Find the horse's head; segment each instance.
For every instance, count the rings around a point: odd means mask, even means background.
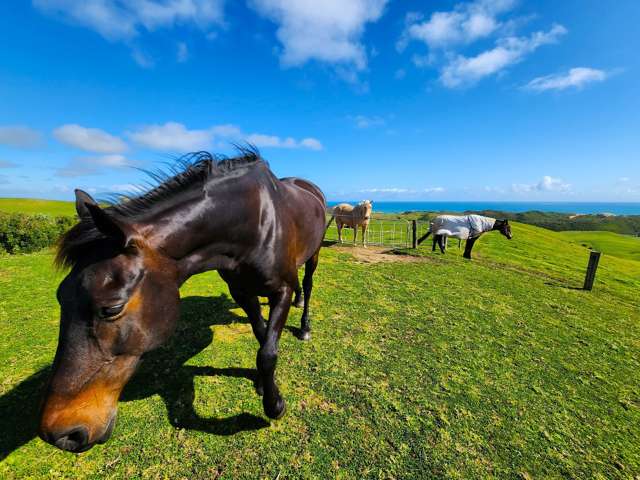
[[[365,200],[361,202],[360,203],[359,205],[362,209],[362,216],[365,220],[369,220],[371,218],[373,201],[369,200]]]
[[[510,225],[507,218],[503,220],[498,220],[496,221],[498,229],[502,235],[504,235],[507,239],[511,240],[513,238]]]
[[[178,276],[175,262],[149,246],[133,224],[102,209],[84,192],[76,191],[76,208],[82,222],[65,235],[60,246],[59,259],[73,268],[57,289],[57,298],[61,308],[59,340],[51,377],[43,404],[39,433],[42,439],[64,450],[82,452],[108,439],[114,427],[119,395],[134,371],[142,354],[160,345],[171,335],[179,314]]]

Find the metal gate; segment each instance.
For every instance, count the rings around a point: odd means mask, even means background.
[[[370,219],[366,236],[366,245],[386,246],[396,248],[408,248],[412,247],[413,231],[412,221],[398,220]],[[325,233],[325,240],[330,241],[338,241],[338,231],[335,219]],[[345,244],[353,244],[354,234],[354,229],[345,225],[342,229],[342,239]],[[357,237],[357,245],[362,245],[362,230],[358,226]],[[328,216],[327,221],[332,217]]]

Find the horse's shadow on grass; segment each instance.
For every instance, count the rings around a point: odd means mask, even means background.
[[[256,369],[238,368],[219,368],[183,365],[191,358],[199,353],[213,342],[212,325],[221,325],[239,322],[248,322],[246,318],[238,316],[229,311],[237,306],[224,294],[217,297],[185,297],[181,303],[181,317],[174,335],[166,345],[144,356],[140,367],[123,392],[120,401],[140,400],[159,394],[165,403],[170,424],[178,428],[196,430],[219,435],[231,435],[241,431],[254,430],[266,427],[270,424],[261,417],[245,413],[222,419],[200,417],[194,408],[195,390],[194,378],[201,375],[214,376],[218,375],[247,378],[255,383]],[[35,437],[37,430],[41,400],[51,370],[49,366],[37,372],[0,397],[0,461]]]

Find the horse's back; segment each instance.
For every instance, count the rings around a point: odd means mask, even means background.
[[[354,207],[351,205],[346,203],[342,203],[337,205],[333,208],[333,211],[334,215],[341,215],[352,214]]]
[[[432,220],[431,229],[432,232],[437,235],[444,235],[464,239],[468,238],[470,231],[467,216],[447,215],[439,215]]]
[[[296,177],[287,177],[280,179],[280,182],[303,190],[315,196],[317,200],[321,203],[324,209],[326,209],[326,199],[321,189],[316,185],[308,180]]]

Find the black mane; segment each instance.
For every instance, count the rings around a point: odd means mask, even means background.
[[[259,151],[253,146],[237,147],[239,155],[232,157],[216,155],[203,151],[190,153],[178,158],[165,170],[144,171],[150,178],[149,189],[136,195],[111,194],[108,200],[100,202],[108,204],[104,211],[117,218],[135,219],[151,211],[159,205],[194,187],[203,188],[209,179],[222,177],[239,169],[267,163],[261,158]],[[104,240],[105,236],[97,230],[91,218],[81,218],[79,222],[62,236],[59,242],[55,262],[58,267],[72,267],[84,255],[94,242]]]

